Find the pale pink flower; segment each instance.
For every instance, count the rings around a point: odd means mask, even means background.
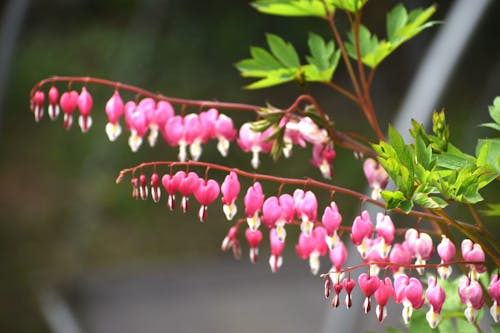
[[[461,302],[467,306],[464,312],[465,316],[470,323],[474,323],[478,315],[478,310],[480,310],[484,303],[482,288],[480,284],[477,280],[470,279],[463,275],[459,282],[458,292],[460,297]]]
[[[251,164],[254,169],[257,169],[260,163],[259,153],[270,153],[273,143],[271,142],[266,142],[267,138],[273,133],[273,128],[271,127],[262,133],[253,131],[251,123],[244,123],[240,129],[239,134],[237,141],[242,151],[247,152],[252,152],[252,157]]]
[[[490,284],[488,289],[489,295],[490,295],[493,302],[492,306],[490,308],[490,313],[495,322],[498,323],[500,320],[500,282],[498,273],[494,273],[493,275],[492,273]]]
[[[301,219],[301,230],[306,236],[310,235],[317,217],[317,199],[315,195],[312,191],[308,191],[304,192],[301,188],[294,191],[293,197],[295,208],[296,216]]]
[[[403,303],[403,307],[402,316],[405,324],[408,324],[411,318],[414,309],[419,309],[424,304],[424,299],[422,295],[423,289],[421,282],[415,278],[410,278],[405,274],[401,274],[395,279],[394,286],[395,293],[394,298],[396,303]]]
[[[454,257],[456,253],[456,249],[454,244],[444,235],[442,235],[442,239],[440,243],[437,247],[437,251],[441,259],[441,263],[449,263]],[[452,266],[438,266],[438,272],[442,280],[448,279],[452,272]]]
[[[389,176],[383,167],[375,160],[371,158],[367,158],[364,163],[363,166],[364,173],[370,187],[373,189],[371,197],[376,200],[381,198],[381,191],[384,190],[387,185],[389,178]]]
[[[337,232],[342,221],[342,216],[339,212],[336,203],[332,201],[329,206],[326,207],[322,216],[322,223],[324,227],[325,227],[327,231],[327,235],[325,239],[330,249],[330,250],[334,248],[339,239]]]

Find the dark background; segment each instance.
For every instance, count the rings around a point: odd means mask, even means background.
[[[261,104],[268,102],[281,107],[291,104],[302,89],[292,84],[259,91],[248,91],[241,89],[248,81],[241,79],[232,64],[248,56],[248,45],[265,46],[265,32],[275,33],[294,43],[301,54],[306,53],[306,41],[308,30],[330,36],[326,25],[319,20],[301,18],[291,19],[260,15],[244,1],[133,1],[53,1],[30,1],[9,63],[0,108],[0,332],[49,332],[40,308],[40,294],[47,289],[59,290],[77,310],[81,293],[78,289],[79,281],[90,274],[124,270],[128,274],[152,265],[178,263],[188,265],[231,256],[221,252],[219,247],[228,227],[219,209],[210,207],[208,222],[199,226],[194,210],[186,215],[169,212],[164,204],[131,201],[128,184],[115,185],[114,180],[120,169],[150,160],[176,159],[177,151],[161,142],[153,149],[143,145],[137,154],[130,153],[124,134],[114,143],[109,143],[104,132],[105,118],[104,105],[112,90],[89,85],[94,98],[94,125],[89,134],[82,135],[76,125],[67,134],[60,120],[52,124],[46,115],[40,124],[35,123],[29,109],[29,90],[38,80],[54,75],[95,76],[132,84],[170,96]],[[436,108],[446,107],[453,140],[466,151],[473,153],[475,138],[492,135],[490,130],[478,128],[476,124],[487,121],[487,106],[500,91],[500,50],[497,32],[500,28],[498,18],[499,2],[494,2],[483,18]],[[427,30],[399,50],[379,67],[374,83],[374,103],[384,129],[400,105],[405,92],[438,26]],[[338,128],[344,131],[368,131],[360,111],[351,103],[322,86],[311,86],[312,90],[334,119]],[[274,164],[269,157],[263,157],[262,172],[289,176],[320,175],[308,163],[310,152],[296,150],[290,162],[282,160]],[[335,167],[334,183],[363,191],[364,183],[361,168],[350,152],[339,149]],[[396,1],[370,1],[365,10],[366,24],[383,36],[385,13]],[[212,143],[206,147],[202,159],[250,170],[249,157],[233,147],[227,159],[221,159]],[[347,222],[356,214],[358,202],[339,196],[339,204]],[[444,18],[452,2],[440,1],[435,19]],[[307,283],[318,285],[318,294],[309,296],[320,301],[322,284],[312,277]],[[251,119],[248,115],[230,112],[238,124]],[[345,73],[341,65],[336,74],[337,82],[347,84]],[[267,249],[263,245],[261,266],[267,266]],[[295,256],[292,244],[289,240],[287,258]],[[342,28],[346,23],[343,17],[339,24]],[[0,7],[5,13],[6,1]]]

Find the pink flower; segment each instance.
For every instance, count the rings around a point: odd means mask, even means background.
[[[474,323],[476,319],[478,314],[478,310],[480,310],[484,303],[482,288],[479,282],[475,280],[469,278],[463,275],[459,282],[458,292],[460,297],[461,302],[467,306],[464,312],[466,317],[470,323]]]
[[[199,219],[202,223],[206,218],[207,209],[208,205],[212,203],[218,197],[220,190],[218,183],[214,180],[210,179],[207,181],[203,179],[199,179],[197,188],[194,191],[194,195],[195,197],[201,205],[198,215]]]
[[[261,186],[259,182],[255,182],[252,186],[248,188],[247,192],[244,198],[245,211],[247,218],[247,222],[250,228],[253,231],[257,230],[260,225],[261,221],[259,216],[259,212],[261,211],[264,200],[264,195]]]
[[[173,210],[175,207],[175,193],[178,191],[181,179],[182,176],[183,178],[185,174],[177,173],[173,176],[168,174],[165,174],[162,178],[162,184],[168,194],[168,197],[167,204],[170,210]]]
[[[156,143],[157,139],[159,130],[163,130],[169,118],[174,117],[174,110],[171,104],[167,101],[163,101],[155,102],[154,100],[146,98],[142,100],[140,104],[144,102],[147,103],[147,107],[145,107],[145,111],[148,125],[149,125],[150,135],[149,133],[148,140],[149,144],[152,148]]]
[[[278,231],[274,228],[270,230],[270,239],[271,255],[269,261],[270,266],[273,273],[278,271],[277,270],[282,266],[283,260],[281,254],[283,251],[285,243],[279,239]]]
[[[325,228],[321,227],[317,227],[312,230],[312,232],[310,236],[305,235],[303,232],[299,235],[299,239],[298,243],[296,247],[297,252],[302,259],[309,259],[310,268],[312,274],[316,275],[319,271],[320,265],[319,256],[327,254],[328,248],[325,239],[326,232]]]
[[[133,102],[130,101],[125,104],[125,119],[127,126],[131,132],[128,142],[132,152],[137,152],[143,141],[143,138],[147,132],[148,126],[146,115],[142,107],[140,107]]]
[[[34,108],[34,113],[35,121],[38,122],[42,119],[44,111],[43,106],[45,100],[45,96],[43,92],[41,91],[36,91],[33,96],[32,99],[31,103],[33,108]]]
[[[135,177],[134,176],[131,180],[132,188],[132,198],[136,200],[139,198],[139,186],[138,179]]]
[[[349,308],[352,306],[352,302],[351,293],[355,286],[355,281],[349,277],[348,278],[343,280],[343,287],[346,291],[346,296],[345,303],[347,308]]]
[[[276,227],[279,236],[282,241],[284,241],[286,236],[286,232],[284,228],[285,224],[290,223],[293,221],[295,213],[294,201],[291,195],[287,194],[283,194],[278,198],[274,196],[266,199],[263,204],[262,209],[262,221],[266,227],[271,228]]]
[[[198,175],[194,172],[190,172],[187,174],[183,171],[179,171],[178,174],[180,174],[179,193],[180,191],[182,195],[181,204],[181,208],[183,212],[187,211],[189,207],[189,200],[188,196],[192,194],[198,188],[200,184]]]
[[[490,309],[490,313],[495,322],[498,323],[500,319],[500,282],[499,277],[497,272],[496,274],[492,274],[489,288],[488,289],[489,295],[490,295],[493,302],[493,303]]]
[[[89,92],[87,91],[86,87],[82,87],[81,93],[78,97],[78,108],[80,112],[79,125],[83,133],[86,133],[92,125],[92,119],[90,115],[91,110],[93,105],[93,101],[91,96]]]
[[[313,152],[312,160],[310,161],[312,165],[320,169],[323,177],[327,179],[331,179],[333,174],[332,162],[336,155],[335,151],[332,144],[326,144],[328,145],[320,144],[315,144],[313,147]]]
[[[237,174],[235,172],[231,171],[229,175],[226,176],[222,184],[221,188],[222,196],[223,210],[227,219],[231,221],[237,212],[237,207],[235,204],[236,199],[239,194],[241,189]]]
[[[387,185],[389,179],[389,175],[387,173],[379,163],[375,160],[371,158],[367,158],[364,163],[363,166],[364,173],[369,185],[373,190],[371,197],[376,200],[381,198],[381,192]]]
[[[395,280],[394,287],[395,293],[394,298],[396,303],[403,303],[404,308],[403,309],[402,314],[405,324],[408,324],[410,320],[412,315],[413,309],[418,309],[422,306],[424,302],[424,298],[422,296],[423,288],[421,283],[418,279],[414,278],[410,278],[404,274],[400,274]]]
[[[250,248],[249,256],[252,263],[256,263],[258,256],[259,251],[258,247],[260,244],[262,240],[263,236],[261,231],[259,230],[252,231],[249,227],[245,232],[245,236],[249,244]]]
[[[449,263],[454,257],[456,253],[456,249],[454,244],[444,235],[442,235],[442,239],[440,243],[437,247],[437,251],[441,259],[441,263]],[[448,279],[452,272],[452,266],[438,266],[438,272],[442,280]]]
[[[233,256],[237,259],[241,259],[241,248],[239,242],[237,238],[237,234],[238,230],[237,226],[232,226],[229,230],[226,236],[223,240],[221,247],[222,251],[226,251],[232,248],[233,252]]]
[[[155,171],[151,176],[151,182],[150,180],[151,188],[151,193],[153,200],[155,203],[159,202],[161,194],[161,193],[159,185],[159,177],[157,173]]]
[[[259,156],[259,152],[266,153],[270,153],[273,143],[271,142],[266,142],[267,138],[272,134],[273,128],[271,127],[262,133],[253,131],[251,123],[246,123],[241,126],[239,133],[239,136],[237,140],[239,147],[245,152],[252,152],[253,156],[252,157],[251,164],[254,169],[257,169],[260,163]]]
[[[335,271],[337,271],[337,272],[341,270],[347,258],[348,253],[346,248],[343,242],[339,239],[335,246],[332,250],[329,251],[329,257]]]
[[[317,218],[317,207],[318,203],[315,195],[312,191],[308,191],[304,192],[301,188],[294,191],[293,196],[295,207],[296,216],[302,220],[301,227],[300,225],[301,230],[306,236],[310,235],[315,222]]]
[[[374,294],[377,303],[376,312],[377,319],[381,322],[387,315],[387,311],[386,306],[391,296],[393,296],[394,292],[390,278],[386,277],[380,284]]]
[[[479,244],[473,242],[469,239],[464,239],[461,244],[462,256],[465,261],[478,262],[485,262],[485,256],[484,252]],[[472,272],[472,279],[477,280],[478,276],[477,277],[478,273],[482,273],[486,271],[486,267],[482,265],[468,265]]]
[[[339,239],[337,233],[337,231],[342,221],[342,216],[339,212],[336,203],[332,201],[330,205],[326,207],[322,216],[322,225],[327,229],[327,234],[326,241],[330,249],[333,249],[336,243]]]
[[[237,133],[231,118],[223,114],[220,114],[216,121],[215,126],[215,136],[218,140],[217,148],[222,156],[226,157],[228,153],[230,142],[234,141]]]
[[[117,89],[113,95],[107,102],[105,107],[105,111],[108,118],[108,122],[105,128],[106,133],[110,141],[115,141],[118,136],[120,135],[122,130],[119,124],[119,120],[122,115],[124,111],[124,104]]]
[[[428,287],[426,291],[426,297],[431,307],[430,308],[426,315],[426,318],[431,328],[436,328],[439,323],[441,318],[440,314],[442,306],[445,300],[446,296],[443,288],[439,285],[434,277],[429,277],[428,282]]]
[[[142,200],[146,200],[148,196],[147,178],[146,177],[142,172],[139,178],[139,190],[140,196]]]
[[[60,104],[61,108],[64,113],[64,127],[67,131],[71,128],[73,121],[73,114],[78,104],[78,96],[79,98],[78,92],[73,90],[68,92],[64,92],[61,96],[60,100]]]
[[[376,225],[375,229],[378,236],[381,241],[379,248],[380,252],[380,256],[383,258],[387,257],[390,251],[394,237],[394,232],[395,230],[394,225],[390,216],[384,214],[379,212],[376,217]]]
[[[389,261],[394,264],[407,265],[411,264],[412,257],[410,252],[406,247],[405,243],[398,243],[393,246],[389,257]],[[391,270],[395,278],[399,275],[404,273],[404,267],[391,266]]]
[[[361,213],[361,216],[357,216],[354,221],[352,227],[351,235],[351,239],[356,247],[357,246],[358,251],[363,258],[366,257],[368,250],[367,244],[367,240],[371,237],[371,234],[373,229],[373,225],[368,212],[366,210]]]
[[[405,236],[405,240],[407,247],[416,258],[415,263],[417,265],[424,265],[428,259],[432,256],[433,250],[433,244],[432,239],[427,233],[419,232],[412,228],[407,230]],[[422,275],[424,271],[424,267],[420,267],[416,270]]]
[[[60,112],[60,109],[58,104],[59,100],[59,93],[58,89],[54,86],[52,86],[49,91],[48,95],[49,99],[49,103],[48,112],[50,119],[53,120],[57,119],[58,116]]]
[[[365,300],[363,306],[364,312],[366,313],[370,311],[371,307],[370,297],[374,294],[379,287],[380,283],[381,283],[380,279],[376,276],[371,276],[365,273],[363,273],[359,276],[358,281],[358,283],[362,291],[365,296]]]

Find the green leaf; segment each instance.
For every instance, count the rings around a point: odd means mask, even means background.
[[[466,165],[470,164],[469,160],[465,158],[455,155],[447,153],[443,153],[436,155],[436,160],[437,166],[447,169],[453,170],[457,170],[462,168]]]
[[[493,104],[494,105],[489,106],[489,111],[490,117],[496,122],[494,123],[488,123],[482,124],[479,126],[488,127],[498,130],[496,131],[500,131],[500,96],[499,96],[494,99]]]
[[[415,152],[417,160],[418,163],[423,166],[426,170],[430,169],[430,166],[432,158],[432,150],[430,146],[426,146],[424,141],[421,136],[417,136],[416,138],[415,145]]]
[[[294,47],[276,35],[268,34],[266,37],[271,53],[260,47],[250,47],[251,58],[242,60],[235,64],[243,77],[256,77],[261,79],[247,86],[246,89],[256,89],[268,87],[291,81],[297,78],[299,72],[300,62]]]
[[[309,64],[310,65],[304,66],[305,77],[307,81],[319,81],[321,82],[330,81],[338,64],[340,56],[340,51],[335,49],[333,41],[326,42],[322,37],[313,33],[309,33],[308,44],[311,55],[306,57]]]
[[[397,4],[387,15],[387,35],[389,40],[394,40],[397,32],[401,30],[406,24],[408,20],[408,14],[405,8],[402,4]]]
[[[438,22],[427,22],[437,9],[434,5],[424,10],[420,8],[413,10],[408,14],[406,10],[401,4],[397,4],[387,15],[387,30],[389,42],[391,43],[392,51],[404,43],[418,34],[423,30],[436,24]]]
[[[483,214],[487,216],[500,216],[500,203],[498,204],[488,204],[488,208],[483,210],[482,211]]]
[[[363,63],[369,67],[374,68],[386,57],[390,54],[391,44],[383,40],[379,40],[376,36],[371,34],[367,27],[362,24],[359,28],[359,44],[361,59]],[[349,41],[344,44],[348,53],[352,58],[357,59],[356,40],[353,30],[348,35]]]
[[[366,3],[369,0],[331,0],[331,3],[337,8],[352,12],[357,12],[362,9],[362,8]]]
[[[412,200],[417,204],[424,208],[433,209],[441,209],[447,206],[447,202],[440,198],[435,196],[428,196],[428,193],[415,192],[412,197]]]
[[[500,96],[498,96],[494,99],[493,104],[494,105],[489,106],[489,112],[492,119],[498,124],[500,124]]]
[[[295,49],[291,44],[286,42],[278,36],[273,34],[267,34],[266,36],[269,47],[275,57],[286,67],[291,68],[295,68],[300,67],[300,62],[299,57]]]
[[[250,4],[260,12],[266,14],[282,16],[297,17],[309,16],[325,18],[327,17],[327,13],[325,11],[325,5],[323,1],[319,0],[259,0]],[[335,8],[331,3],[331,1],[325,1],[329,12],[333,12]]]
[[[478,166],[484,166],[491,165],[495,169],[497,173],[500,173],[500,139],[479,139],[476,147],[477,163]]]

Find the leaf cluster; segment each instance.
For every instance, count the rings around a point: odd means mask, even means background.
[[[449,130],[445,122],[444,111],[433,115],[433,134],[427,134],[422,125],[413,120],[410,132],[415,140],[414,144],[406,144],[400,134],[393,128],[389,127],[389,137],[390,143],[383,141],[373,146],[379,157],[379,161],[390,176],[397,187],[397,191],[382,191],[382,197],[386,201],[388,209],[399,208],[407,212],[416,204],[424,208],[433,209],[441,209],[447,206],[450,201],[473,204],[484,200],[478,191],[497,178],[500,173],[500,141],[496,139],[479,139],[476,149],[476,156],[466,154],[448,142]]]
[[[372,34],[366,26],[361,25],[358,32],[359,52],[362,63],[371,68],[375,68],[388,56],[397,49],[400,45],[414,37],[425,29],[436,24],[437,22],[429,20],[436,10],[435,5],[424,9],[418,8],[408,12],[402,4],[398,4],[388,13],[386,21],[387,39],[379,39],[376,35]],[[356,36],[353,30],[348,35],[348,41],[345,46],[348,53],[354,59],[358,59],[358,51],[356,48]]]
[[[339,62],[340,52],[335,46],[333,40],[327,41],[317,34],[310,33],[308,40],[310,55],[306,56],[307,64],[302,64],[294,46],[290,43],[285,41],[279,36],[272,34],[267,34],[266,38],[269,50],[259,47],[250,47],[251,58],[245,59],[240,61],[235,65],[243,77],[248,77],[259,78],[259,80],[252,83],[245,88],[250,89],[256,89],[268,87],[291,81],[295,81],[302,85],[304,81],[313,82],[327,82],[331,80]]]

